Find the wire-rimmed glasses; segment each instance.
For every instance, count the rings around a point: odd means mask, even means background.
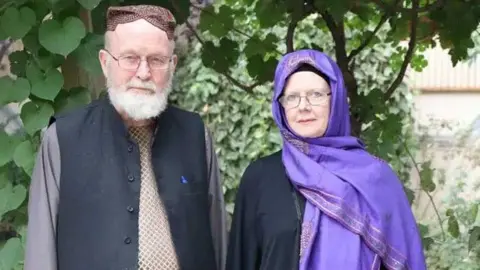
[[[129,71],[133,71],[137,70],[141,63],[143,58],[137,55],[132,54],[128,54],[117,57],[113,56],[109,51],[105,50],[117,63],[121,68]],[[163,70],[168,68],[172,59],[171,55],[170,57],[159,55],[153,55],[146,57],[147,64],[151,70]]]
[[[302,98],[306,98],[307,101],[310,105],[315,106],[322,106],[327,104],[328,103],[328,99],[331,94],[331,92],[326,92],[319,90],[314,90],[307,92],[306,95],[301,95],[297,93],[293,94],[285,95],[280,97],[279,100],[285,109],[292,109],[298,107],[300,103]]]

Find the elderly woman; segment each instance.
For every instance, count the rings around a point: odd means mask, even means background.
[[[395,269],[424,270],[426,266],[419,232],[401,183],[389,165],[368,153],[360,140],[351,136],[347,95],[341,71],[334,61],[321,52],[310,50],[302,50],[288,54],[282,58],[276,69],[272,109],[274,118],[283,138],[283,150],[253,162],[246,170],[242,178],[237,195],[234,215],[231,229],[226,270],[290,270],[294,269],[309,270],[348,270]]]

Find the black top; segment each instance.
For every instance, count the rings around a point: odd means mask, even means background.
[[[300,226],[305,203],[305,199],[295,192],[286,176],[281,159],[280,151],[270,156],[262,158],[252,163],[246,170],[241,180],[236,198],[235,209],[230,235],[226,270],[255,270],[259,269],[266,270],[298,269],[299,252]],[[297,197],[299,213],[298,213],[294,197]]]
[[[280,151],[269,156],[261,158],[248,166],[241,180],[236,199],[235,208],[230,235],[226,270],[287,270],[298,269],[299,257],[299,243],[301,228],[305,206],[305,198],[295,190],[286,175],[281,158]]]

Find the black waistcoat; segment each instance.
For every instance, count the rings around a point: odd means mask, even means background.
[[[101,99],[84,108],[51,120],[56,122],[61,158],[60,199],[57,224],[57,253],[59,270],[107,270],[136,269],[138,253],[138,216],[140,181],[140,163],[138,146],[130,137],[121,119],[107,99]],[[210,227],[204,127],[199,115],[170,107],[157,119],[157,130],[152,150],[152,163],[156,177],[159,192],[167,211],[174,244],[182,270],[216,269]]]

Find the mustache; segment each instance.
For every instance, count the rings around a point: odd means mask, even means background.
[[[153,91],[155,91],[157,87],[156,86],[153,82],[150,81],[146,82],[142,82],[136,80],[128,82],[125,86],[128,88],[142,88],[147,89]]]

